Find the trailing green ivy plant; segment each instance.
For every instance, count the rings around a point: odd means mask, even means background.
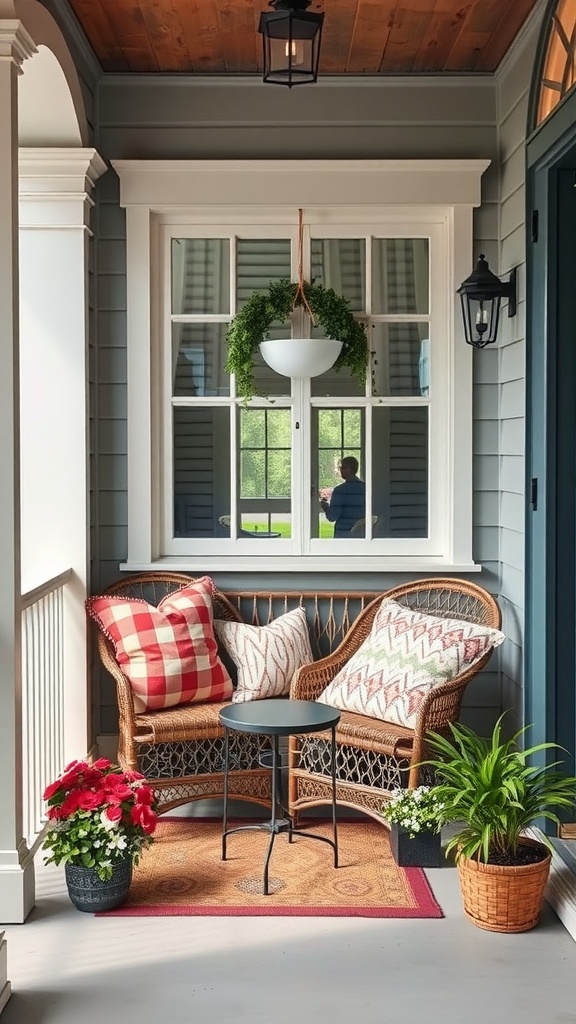
[[[228,352],[226,367],[227,371],[235,374],[237,395],[248,401],[255,394],[254,357],[261,342],[266,339],[274,322],[286,322],[295,308],[304,305],[298,284],[287,280],[283,280],[270,283],[267,293],[253,293],[233,319],[227,332]],[[365,327],[355,319],[350,309],[348,300],[336,293],[333,289],[303,281],[302,287],[303,293],[316,322],[324,331],[327,337],[342,342],[342,348],[334,366],[337,371],[346,366],[363,387],[366,379],[368,362],[368,346]]]

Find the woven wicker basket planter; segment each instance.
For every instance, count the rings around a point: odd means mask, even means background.
[[[457,860],[465,914],[474,924],[483,929],[500,932],[521,932],[533,928],[538,922],[545,888],[549,873],[551,860],[550,854],[546,851],[547,857],[538,863],[515,867],[484,864],[472,859],[461,857]],[[527,838],[522,842],[545,849],[541,843]]]

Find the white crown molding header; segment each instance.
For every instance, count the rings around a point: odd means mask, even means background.
[[[120,200],[122,206],[141,206],[157,211],[185,207],[199,203],[222,207],[223,203],[261,207],[267,205],[281,207],[400,205],[480,206],[480,184],[482,175],[490,163],[490,159],[444,160],[193,160],[111,161],[121,183]]]

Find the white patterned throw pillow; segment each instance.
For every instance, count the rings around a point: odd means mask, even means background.
[[[407,608],[392,600],[384,599],[376,615],[369,635],[358,650],[323,691],[318,700],[341,710],[354,712],[413,728],[422,702],[432,687],[456,677],[479,661],[488,651],[502,643],[506,636],[498,629],[469,622],[429,615]]]
[[[238,670],[238,682],[232,698],[233,702],[239,702],[278,697],[288,694],[292,677],[298,668],[313,661],[304,609],[300,607],[280,616],[264,627],[223,620],[214,620],[215,632]]]

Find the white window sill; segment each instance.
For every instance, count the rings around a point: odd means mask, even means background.
[[[300,574],[309,572],[326,573],[394,572],[455,573],[480,573],[483,565],[473,562],[452,562],[446,559],[421,556],[343,557],[336,562],[332,559],[315,557],[282,558],[265,554],[261,556],[202,556],[166,556],[150,562],[140,561],[128,561],[120,565],[120,571],[137,572],[160,570],[187,572],[226,571],[270,573],[275,574],[289,572]]]

